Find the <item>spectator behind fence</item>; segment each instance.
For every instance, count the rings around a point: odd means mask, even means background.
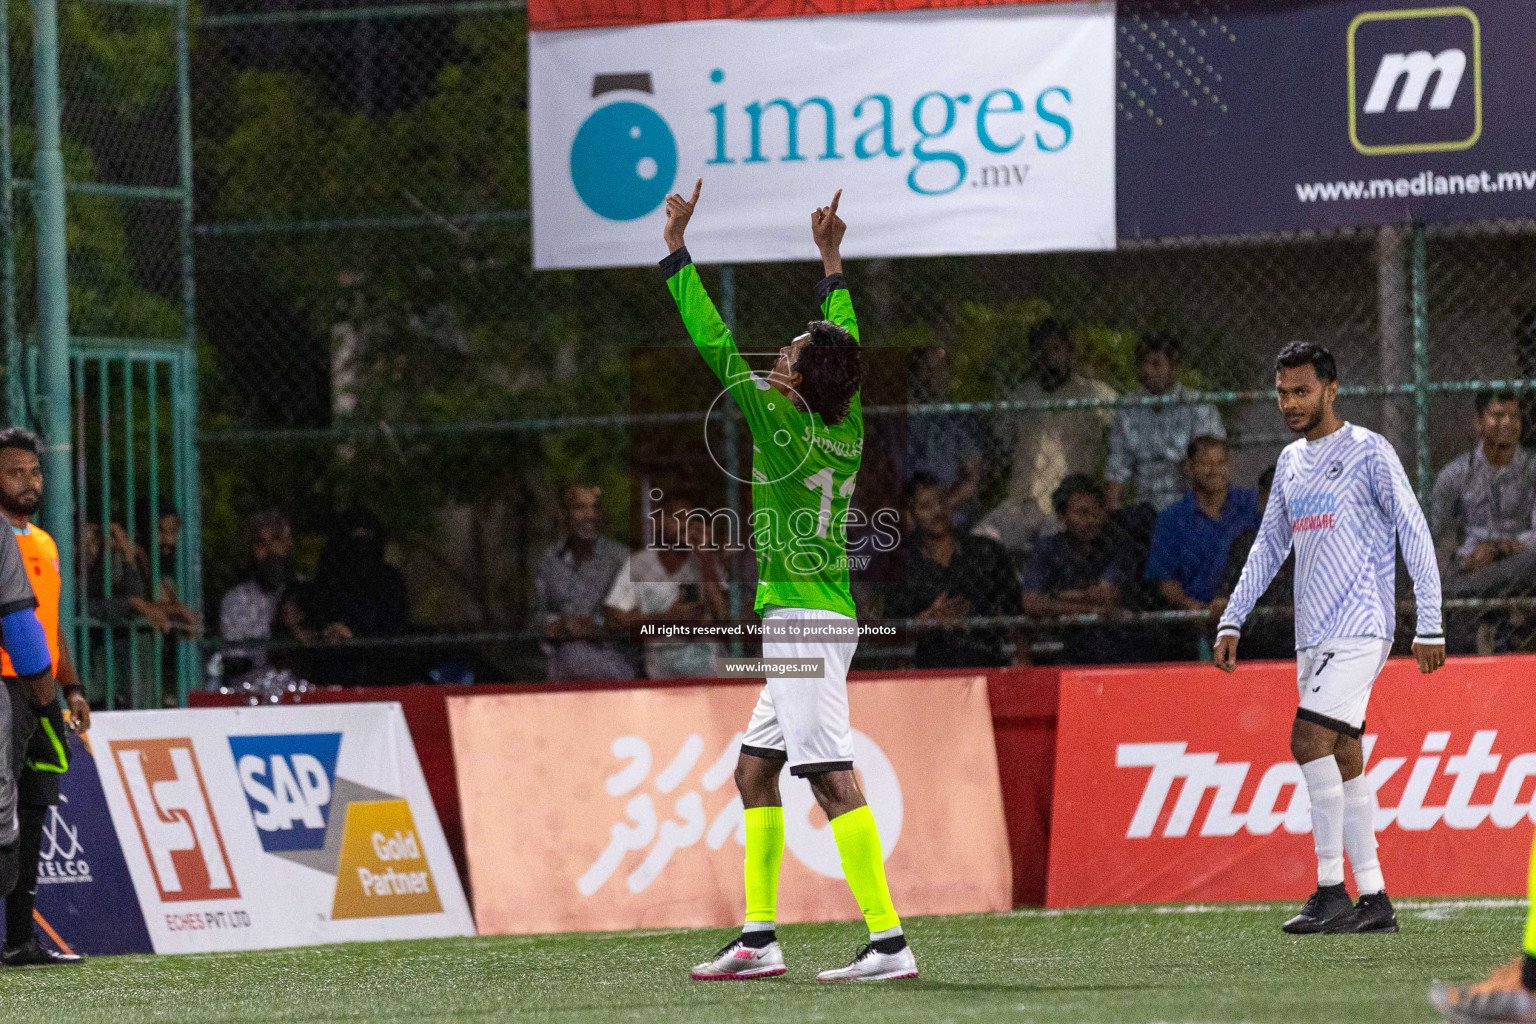
[[[907,450],[906,482],[923,473],[933,476],[941,487],[941,500],[955,529],[965,531],[975,523],[981,513],[978,498],[983,460],[981,423],[975,414],[960,411],[909,415],[906,420]],[[936,404],[951,402],[951,364],[946,350],[939,347],[923,346],[909,349],[907,362],[910,404]]]
[[[403,573],[385,560],[386,538],[383,524],[373,512],[356,505],[337,516],[317,564],[312,596],[315,621],[322,623],[322,639],[333,642],[363,637],[399,636],[408,631],[410,621],[408,591]]]
[[[1442,569],[1444,594],[1448,597],[1496,597],[1536,593],[1536,454],[1521,446],[1522,415],[1518,396],[1511,392],[1481,392],[1475,398],[1477,447],[1451,461],[1439,474],[1432,495],[1431,522]],[[1485,635],[1481,643],[1471,643],[1474,621],[1498,630],[1508,617],[1501,613],[1454,613],[1447,633],[1452,652],[1465,653],[1477,647],[1491,652],[1498,645]]]
[[[903,513],[905,576],[886,590],[884,610],[886,617],[940,623],[944,628],[916,630],[915,666],[919,668],[997,667],[1011,663],[1004,642],[1020,630],[992,628],[968,630],[962,624],[967,617],[1014,616],[1022,613],[1019,583],[1004,549],[996,542],[980,536],[956,532],[946,510],[944,486],[933,474],[917,473],[906,488]]]
[[[1066,476],[1053,495],[1053,505],[1062,531],[1040,541],[1023,581],[1022,605],[1026,615],[1039,616],[1113,613],[1122,609],[1122,589],[1132,580],[1125,542],[1105,530],[1108,520],[1103,489],[1093,478],[1082,473]],[[1092,627],[1068,627],[1064,632],[1065,656],[1070,663],[1122,661],[1126,645],[1125,631],[1100,625]]]
[[[1256,491],[1231,486],[1229,448],[1224,438],[1202,435],[1189,442],[1188,467],[1194,490],[1158,514],[1144,577],[1158,583],[1163,602],[1175,610],[1209,610],[1221,587],[1233,539],[1246,530],[1257,530],[1260,523]]]
[[[167,498],[161,497],[158,508],[153,511],[147,502],[138,507],[138,529],[142,538],[133,553],[144,581],[154,581],[153,567],[159,570],[159,591],[148,597],[157,614],[146,613],[145,617],[159,632],[178,631],[187,636],[195,636],[201,632],[201,616],[181,601],[177,588],[178,551],[183,522],[179,509]],[[158,563],[153,562],[157,551]]]
[[[984,517],[975,532],[1002,543],[1009,551],[1029,551],[1040,538],[1058,529],[1051,498],[1067,475],[1096,473],[1113,413],[1107,408],[1003,413],[996,422],[999,444],[1013,458],[1007,498]],[[1028,335],[1033,376],[1008,396],[1013,401],[1083,399],[1112,400],[1117,393],[1105,383],[1080,375],[1075,369],[1076,353],[1066,326],[1050,317],[1035,324]]]
[[[1244,626],[1242,641],[1245,657],[1282,659],[1291,657],[1295,650],[1293,617],[1279,615],[1253,615]],[[1218,615],[1224,610],[1228,599],[1237,585],[1258,530],[1257,525],[1242,531],[1232,539],[1222,580],[1212,607],[1213,613]],[[1294,553],[1289,553],[1269,588],[1257,603],[1257,607],[1283,607],[1291,605],[1294,598]],[[1275,473],[1273,465],[1263,471],[1257,481],[1257,511],[1261,521],[1269,500]]]
[[[608,615],[617,625],[632,629],[644,623],[693,623],[725,620],[728,616],[724,571],[716,553],[709,547],[705,515],[698,512],[688,495],[674,491],[661,500],[659,536],[648,546],[636,550],[619,570],[604,602]],[[723,645],[712,641],[668,642],[642,639],[645,673],[651,679],[715,676],[715,659],[723,653]]]
[[[1179,500],[1184,491],[1183,474],[1188,445],[1201,434],[1223,439],[1227,435],[1215,406],[1194,402],[1199,393],[1179,383],[1184,355],[1181,340],[1170,334],[1152,334],[1138,344],[1136,355],[1137,373],[1146,397],[1166,396],[1181,403],[1116,409],[1112,423],[1106,471],[1106,495],[1110,509],[1118,508],[1125,502],[1127,484],[1134,484],[1136,500],[1160,512]]]
[[[220,634],[225,662],[224,673],[227,678],[267,665],[266,643],[270,640],[281,597],[296,577],[292,567],[293,539],[291,527],[286,517],[274,508],[253,513],[246,524],[246,539],[251,575],[225,593],[220,603]]]
[[[602,605],[619,571],[630,558],[626,547],[600,534],[600,487],[572,483],[562,489],[563,534],[546,548],[538,563],[535,578],[535,611],[543,634],[549,679],[613,678],[633,679],[635,669],[620,646],[608,634]]]

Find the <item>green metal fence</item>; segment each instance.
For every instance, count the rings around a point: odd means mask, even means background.
[[[520,0],[322,7],[65,0],[59,32],[75,386],[76,478],[83,496],[74,531],[123,525],[154,483],[184,514],[174,573],[178,599],[215,621],[219,597],[248,573],[242,522],[254,510],[278,507],[294,522],[301,568],[317,570],[330,514],[355,503],[380,514],[411,589],[413,630],[319,646],[364,665],[382,647],[408,675],[460,660],[501,678],[537,678],[543,671],[531,605],[534,562],[557,530],[557,484],[575,476],[604,484],[608,532],[638,544],[630,484],[653,467],[636,463],[632,350],[684,344],[669,298],[650,269],[534,273],[529,264],[526,24]],[[1220,407],[1233,441],[1236,483],[1249,485],[1287,439],[1270,405],[1267,362],[1286,339],[1317,337],[1339,354],[1348,416],[1391,437],[1423,495],[1441,466],[1470,445],[1471,392],[1493,386],[1524,390],[1536,375],[1536,224],[1500,223],[1138,243],[1111,253],[857,261],[848,271],[873,346],[943,345],[953,358],[952,402],[908,408],[907,414],[974,413],[992,439],[979,501],[988,508],[1007,500],[1012,469],[1005,439],[1032,417],[1139,405],[1133,355],[1138,338],[1171,329],[1187,342],[1187,382]],[[33,162],[30,4],[8,6],[7,196],[1,249],[10,405],[45,423],[46,374],[22,388],[40,338],[33,212],[39,176],[17,171]],[[774,348],[805,318],[816,267],[786,263],[706,270],[745,347]],[[1047,315],[1069,322],[1080,371],[1114,388],[1115,399],[1065,402],[1033,395],[1028,329]],[[176,640],[174,697],[200,681],[199,661],[219,648],[211,636],[195,656],[191,640]],[[150,363],[175,414],[129,428],[127,395],[145,416]],[[114,657],[102,686],[150,704],[163,694],[134,688],[111,644],[81,634]],[[738,509],[746,496],[727,481],[695,481],[715,500]],[[748,567],[739,563],[733,603],[750,604]],[[99,440],[128,430],[136,443],[104,452]],[[1032,623],[1035,647],[1049,654],[1050,624]],[[1511,642],[1528,646],[1533,629],[1518,627]],[[1503,597],[1528,600],[1535,584]],[[1180,617],[1148,610],[1147,622]]]

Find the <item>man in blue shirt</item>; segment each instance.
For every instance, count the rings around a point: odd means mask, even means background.
[[[1204,434],[1191,441],[1188,450],[1188,464],[1194,490],[1158,514],[1146,570],[1147,579],[1157,582],[1163,598],[1171,608],[1182,610],[1209,610],[1220,589],[1232,539],[1246,530],[1259,528],[1260,518],[1255,490],[1230,486],[1230,461],[1226,440]]]

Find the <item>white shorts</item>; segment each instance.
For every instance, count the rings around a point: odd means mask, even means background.
[[[1390,653],[1392,642],[1374,637],[1350,637],[1326,640],[1315,646],[1298,650],[1298,682],[1300,700],[1297,717],[1355,738],[1362,734],[1371,690]]]
[[[853,768],[853,742],[847,691],[847,674],[857,642],[828,641],[789,642],[764,639],[763,658],[823,658],[824,672],[821,678],[769,678],[759,698],[741,746],[741,752],[762,757],[787,759],[792,774],[800,776]],[[828,619],[854,623],[850,617],[822,609],[771,607],[765,611],[764,619]]]

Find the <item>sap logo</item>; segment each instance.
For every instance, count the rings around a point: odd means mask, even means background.
[[[264,850],[269,853],[299,850],[318,850],[324,848],[342,733],[338,733],[231,736],[229,741],[239,778]]]
[[[1348,34],[1349,129],[1353,147],[1367,156],[1468,149],[1478,141],[1482,127],[1480,24],[1474,12],[1463,6],[1360,13],[1350,24]]]
[[[240,894],[190,738],[177,738],[113,741],[109,744],[162,901],[169,902],[239,898]]]
[[[1202,806],[1209,806],[1195,833],[1201,836],[1231,836],[1243,831],[1262,837],[1282,828],[1293,835],[1310,831],[1310,808],[1301,768],[1290,759],[1267,766],[1251,791],[1247,784],[1253,766],[1248,762],[1221,762],[1216,752],[1189,752],[1185,742],[1119,743],[1116,753],[1116,767],[1151,769],[1125,834],[1128,839],[1152,838],[1178,783],[1178,794],[1160,835],[1174,839],[1190,835]],[[1473,830],[1489,824],[1502,830],[1536,820],[1536,802],[1525,796],[1536,773],[1536,753],[1524,752],[1508,758],[1493,752],[1498,730],[1476,730],[1463,752],[1443,759],[1452,734],[1448,731],[1427,731],[1395,807],[1381,804],[1374,821],[1378,832],[1394,824],[1406,831],[1424,831],[1442,824],[1454,830]],[[1369,733],[1363,738],[1367,781],[1378,794],[1410,762],[1408,757],[1392,756],[1370,763],[1377,737]],[[1499,780],[1490,804],[1476,804],[1471,801],[1481,779],[1495,776]],[[1432,786],[1442,777],[1454,780],[1442,806],[1426,801]],[[1238,808],[1239,796],[1250,791],[1246,807]]]
[[[662,203],[675,180],[678,158],[676,140],[665,119],[650,106],[631,100],[618,100],[595,110],[580,126],[572,144],[569,167],[573,184],[581,200],[595,213],[608,220],[629,221],[648,214]],[[594,99],[614,91],[654,92],[649,72],[594,75],[592,93]]]

